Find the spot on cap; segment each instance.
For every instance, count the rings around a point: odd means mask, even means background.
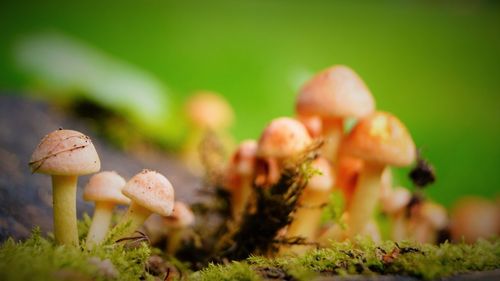
[[[171,184],[166,177],[157,172],[148,170],[143,170],[142,172],[136,175],[128,181],[123,189],[123,194],[128,197],[134,202],[149,210],[162,216],[167,216],[172,213],[174,201],[174,190]]]
[[[297,99],[296,110],[299,115],[318,115],[324,117],[335,117],[339,118],[352,117],[358,118],[363,117],[373,112],[375,108],[375,102],[371,93],[363,81],[351,68],[341,65],[336,65],[325,70],[313,77],[300,91]]]
[[[122,190],[126,183],[126,181],[120,175],[113,171],[105,171],[96,174],[91,177],[88,183],[85,187],[83,195],[84,200],[89,201],[103,202],[107,202],[124,205],[128,205],[130,203],[130,199],[122,194]]]
[[[282,117],[273,120],[265,129],[260,138],[258,145],[257,155],[261,157],[271,157],[284,158],[292,156],[304,150],[307,146],[311,144],[311,139],[305,127],[298,121],[294,119],[286,117]]]
[[[91,139],[87,136],[77,131],[60,129],[50,133],[43,138],[33,153],[30,160],[29,165],[33,173],[40,173],[44,174],[68,176],[73,175],[83,175],[93,173],[100,170],[100,160]]]
[[[408,166],[416,159],[416,150],[415,145],[408,131],[398,118],[389,113],[383,112],[377,112],[360,120],[347,137],[342,144],[344,152],[349,155],[355,156],[368,162],[394,166]]]

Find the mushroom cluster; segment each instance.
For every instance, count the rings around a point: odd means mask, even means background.
[[[128,210],[115,227],[118,237],[111,238],[123,238],[130,235],[137,230],[151,214],[156,213],[165,217],[171,216],[174,211],[174,189],[167,178],[155,171],[144,170],[127,181],[114,171],[103,171],[92,176],[85,187],[83,195],[85,200],[95,202],[94,214],[85,243],[88,250],[103,242],[108,235],[113,232],[110,228],[115,205],[129,205]],[[76,207],[77,176],[95,173],[100,170],[100,159],[90,138],[78,131],[58,129],[43,138],[33,153],[29,164],[33,173],[51,174],[53,189],[54,229],[54,237],[58,244],[79,247]],[[176,231],[178,226],[171,228]]]

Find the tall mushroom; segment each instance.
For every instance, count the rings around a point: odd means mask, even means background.
[[[38,173],[47,174],[52,176],[54,218],[54,234],[56,242],[60,244],[79,246],[76,216],[76,200],[77,182],[78,176],[93,173],[99,171],[100,167],[100,161],[97,153],[89,137],[77,131],[60,129],[50,133],[43,138],[33,153],[30,160],[29,165],[33,173]]]
[[[371,93],[362,80],[353,70],[346,66],[340,65],[335,65],[321,72],[314,77],[301,89],[296,102],[296,111],[298,115],[302,119],[312,116],[316,116],[322,119],[322,135],[325,140],[322,155],[335,164],[337,158],[337,152],[340,141],[343,134],[343,122],[345,118],[360,118],[371,114],[375,108],[375,103]]]
[[[307,185],[302,192],[298,201],[299,205],[294,213],[292,222],[288,227],[286,235],[288,237],[300,237],[306,239],[307,242],[313,242],[319,229],[322,211],[325,206],[329,202],[330,196],[334,183],[334,178],[331,172],[331,168],[327,160],[323,158],[316,158],[311,164],[312,168],[317,170],[320,173],[311,177]],[[309,247],[291,247],[290,250],[295,253],[301,253]]]
[[[174,190],[171,184],[166,177],[155,171],[145,170],[131,178],[126,184],[121,193],[130,198],[131,203],[126,213],[116,227],[123,228],[122,233],[122,237],[131,235],[152,213],[156,213],[162,216],[168,216],[173,212],[174,198]]]
[[[90,179],[84,190],[83,198],[87,201],[95,201],[95,207],[91,226],[90,226],[86,242],[88,248],[90,249],[95,245],[103,241],[109,229],[114,208],[116,204],[127,205],[130,203],[130,199],[122,194],[122,190],[126,183],[124,179],[114,171],[106,171],[93,175]]]
[[[372,217],[376,204],[380,197],[381,179],[385,166],[408,166],[416,159],[416,152],[415,145],[405,126],[394,116],[385,112],[377,112],[360,120],[350,133],[342,144],[347,154],[364,160],[364,166],[359,178],[354,192],[352,201],[348,209],[349,217],[349,236],[351,237],[360,234]]]
[[[305,127],[298,121],[294,119],[286,117],[281,117],[272,120],[264,130],[258,142],[257,155],[257,168],[255,182],[256,186],[271,186],[279,181],[280,172],[284,165],[286,160],[305,150],[311,143],[311,139]]]
[[[174,203],[174,208],[172,214],[168,216],[163,218],[164,222],[168,229],[168,234],[167,253],[171,254],[171,255],[175,254],[182,241],[186,229],[194,224],[195,220],[195,216],[191,210],[187,205],[182,202],[178,201]]]
[[[252,191],[252,182],[255,171],[255,160],[257,148],[257,142],[254,140],[244,140],[238,147],[232,156],[226,174],[226,184],[231,194],[231,203],[233,220],[238,221],[243,214],[247,206],[248,200],[250,199]]]

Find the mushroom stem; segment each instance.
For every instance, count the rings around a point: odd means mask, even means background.
[[[76,214],[76,204],[77,176],[62,176],[52,175],[53,195],[54,226],[54,233],[55,239],[58,244],[78,246],[79,245],[77,225]]]
[[[168,235],[167,248],[167,253],[171,255],[174,255],[179,247],[182,240],[183,234],[184,233],[183,228],[171,228]]]
[[[332,163],[336,163],[337,161],[338,148],[343,134],[343,126],[342,119],[338,118],[327,119],[323,120],[323,135],[325,141],[322,148],[322,155],[326,158]]]
[[[329,198],[331,191],[329,190],[320,192],[315,190],[315,192],[304,190],[304,193],[300,200],[301,204],[297,209],[293,217],[293,220],[288,229],[287,234],[288,237],[303,237],[309,240],[306,242],[311,242],[318,229],[320,222],[324,204],[328,203]]]
[[[89,230],[87,237],[86,244],[88,249],[92,249],[96,245],[103,241],[109,229],[111,222],[114,205],[113,203],[105,202],[96,202],[92,223]]]
[[[124,227],[122,234],[119,238],[127,237],[133,234],[145,221],[153,212],[144,207],[132,201],[126,213],[122,218],[117,227]]]
[[[239,221],[243,215],[246,209],[249,200],[252,194],[252,185],[250,177],[243,177],[241,188],[238,188],[232,191],[231,195],[232,213],[233,218],[235,221]]]
[[[379,200],[381,177],[384,167],[383,165],[379,165],[368,163],[366,163],[358,181],[352,200],[348,210],[349,216],[349,235],[351,238],[363,233],[363,231],[372,218],[376,205]]]

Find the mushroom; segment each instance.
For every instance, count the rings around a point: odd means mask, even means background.
[[[415,145],[410,135],[404,125],[394,116],[385,112],[377,112],[360,120],[343,142],[343,148],[347,154],[360,159],[364,160],[364,166],[358,180],[353,195],[352,201],[348,207],[349,219],[349,236],[352,237],[361,233],[365,226],[370,220],[380,196],[381,182],[381,177],[384,170],[387,165],[396,166],[408,166],[415,160],[416,154]]]
[[[322,155],[334,164],[337,159],[337,152],[340,141],[343,135],[343,123],[345,118],[362,118],[372,113],[375,108],[375,103],[371,93],[362,80],[353,70],[346,66],[340,65],[335,65],[321,72],[314,77],[301,89],[296,102],[296,110],[297,114],[301,119],[310,116],[316,116],[321,118],[323,135],[325,142]]]
[[[174,203],[174,208],[172,214],[164,218],[164,222],[168,229],[168,234],[167,253],[173,255],[175,254],[181,242],[187,228],[193,225],[195,221],[195,217],[193,213],[190,209],[185,203],[178,201]]]
[[[386,195],[381,197],[380,201],[383,212],[388,216],[391,223],[391,237],[394,241],[398,242],[403,240],[407,238],[408,236],[406,213],[406,207],[410,203],[412,196],[411,192],[407,189],[403,187],[396,187],[388,191]]]
[[[255,171],[255,160],[257,148],[257,142],[254,140],[244,140],[239,146],[232,156],[227,170],[226,179],[226,184],[231,194],[231,200],[232,216],[235,221],[239,220],[245,211],[249,199],[250,199],[252,191],[252,182]]]
[[[233,144],[230,136],[225,132],[232,124],[234,120],[234,113],[229,103],[220,95],[214,92],[204,91],[200,91],[191,96],[187,101],[185,105],[185,113],[191,128],[183,149],[183,159],[193,173],[198,174],[202,171],[202,165],[199,154],[199,145],[205,136],[209,131],[215,133],[225,148],[231,148]]]
[[[299,205],[293,215],[293,219],[288,228],[286,236],[289,237],[300,237],[306,239],[307,242],[313,242],[319,229],[323,207],[329,203],[330,195],[334,182],[334,178],[331,172],[331,168],[328,162],[325,158],[316,158],[311,164],[312,168],[317,170],[320,173],[312,176],[307,185],[302,192],[298,201]],[[293,252],[298,254],[301,253],[309,247],[305,247],[296,246],[288,248]]]
[[[124,179],[114,171],[105,171],[94,175],[90,179],[84,190],[83,198],[87,201],[95,201],[95,207],[92,222],[87,237],[86,244],[89,249],[103,241],[109,228],[115,204],[128,205],[131,200],[122,194],[122,190],[126,183]]]
[[[336,185],[342,192],[346,208],[350,205],[355,188],[360,174],[363,168],[363,161],[355,157],[347,156],[343,156],[341,151],[340,156],[337,163],[336,168]]]
[[[500,235],[500,204],[489,201],[489,200],[478,197],[465,197],[458,201],[453,208],[451,218],[451,227],[450,227],[452,239],[456,242],[464,241],[467,243],[474,243],[480,238],[486,239]]]
[[[442,206],[436,203],[428,201],[424,201],[413,206],[410,211],[411,215],[408,227],[408,232],[411,238],[420,243],[437,243],[437,235],[439,231],[447,227],[448,223],[448,216],[445,208]]]
[[[56,242],[60,244],[79,246],[76,216],[76,200],[77,182],[78,176],[93,173],[99,171],[100,167],[100,161],[97,153],[89,137],[77,131],[60,129],[50,133],[43,138],[33,153],[30,160],[29,165],[33,173],[38,173],[47,174],[52,176],[54,218],[54,234]]]
[[[279,179],[280,172],[284,165],[286,160],[305,150],[311,143],[311,139],[305,127],[298,121],[294,119],[286,117],[273,119],[264,130],[258,142],[257,153],[257,170],[255,180],[256,185],[265,187],[274,185]]]
[[[116,227],[121,230],[122,238],[131,235],[137,228],[141,226],[144,222],[152,213],[156,213],[162,216],[168,216],[173,212],[174,198],[174,190],[171,184],[166,177],[155,171],[144,170],[130,179],[123,188],[122,193],[130,199],[131,203],[126,213]]]

